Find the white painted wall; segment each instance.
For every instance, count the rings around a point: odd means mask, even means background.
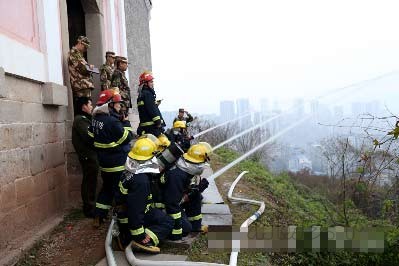
[[[59,12],[58,1],[52,1],[38,0],[36,5],[38,17],[40,43],[41,51],[37,50],[22,43],[4,34],[0,34],[0,59],[0,66],[3,66],[6,72],[39,81],[44,82],[52,82],[63,85],[62,64],[61,38],[60,25],[60,16]]]
[[[46,64],[47,64],[45,55],[37,50],[23,44],[0,33],[0,66],[2,66],[6,72],[29,78],[34,80],[41,81],[45,82],[47,74],[46,71]]]
[[[45,44],[46,44],[48,80],[46,81],[52,82],[63,85],[62,62],[62,51],[60,21],[60,13],[58,3],[58,1],[48,1],[44,0],[43,3]]]

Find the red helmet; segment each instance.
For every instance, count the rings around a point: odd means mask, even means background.
[[[153,80],[154,79],[151,72],[147,71],[146,71],[142,73],[139,78],[139,85],[143,85],[142,84]]]
[[[109,102],[120,102],[122,101],[121,96],[119,93],[111,89],[109,89],[101,92],[101,93],[96,104],[97,106],[102,105]]]

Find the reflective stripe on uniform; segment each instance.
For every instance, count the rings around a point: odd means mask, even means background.
[[[134,130],[130,127],[124,127],[124,129],[129,131],[133,131]]]
[[[130,231],[131,235],[139,235],[145,232],[143,227],[142,225],[139,229],[131,230]]]
[[[128,218],[118,218],[118,221],[122,224],[127,224],[128,222]]]
[[[88,131],[88,135],[93,138],[94,138],[94,134],[92,132]]]
[[[128,137],[129,131],[128,129],[124,128],[124,132],[121,138],[116,142],[118,145],[123,143],[126,139]]]
[[[96,202],[96,208],[107,210],[111,209],[111,206],[109,205],[107,205]]]
[[[161,209],[165,208],[165,204],[161,203],[153,203],[153,207]]]
[[[144,105],[144,101],[139,101],[138,103],[137,101],[137,106],[143,106]]]
[[[150,229],[146,228],[145,231],[146,234],[150,236],[150,237],[153,241],[155,246],[157,246],[159,244],[159,240],[158,238]]]
[[[169,214],[173,219],[177,219],[181,218],[181,212],[180,212],[173,214]]]
[[[156,117],[152,118],[152,121],[156,121],[160,119],[160,116],[154,116]]]
[[[149,121],[149,122],[140,123],[140,126],[147,126],[154,125],[154,122],[153,121]]]
[[[104,172],[117,172],[125,170],[125,166],[115,166],[117,167],[107,168],[100,167],[100,170]]]
[[[128,194],[128,189],[125,189],[123,186],[122,182],[120,180],[119,184],[120,192],[125,195]]]
[[[152,194],[149,194],[147,198],[149,200],[153,199],[152,198]]]
[[[147,213],[152,205],[151,203],[150,203],[146,205],[145,213]]]
[[[175,235],[182,234],[182,228],[178,229],[174,229],[172,230],[172,234]]]
[[[126,139],[129,133],[129,131],[132,131],[132,129],[128,129],[128,127],[124,127],[124,131],[122,136],[117,142],[103,143],[98,142],[94,142],[94,146],[97,148],[113,148],[123,143]]]
[[[192,217],[188,217],[188,220],[191,221],[196,221],[202,219],[202,214],[199,214],[199,215]]]

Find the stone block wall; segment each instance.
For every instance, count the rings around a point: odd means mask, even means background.
[[[0,233],[0,251],[13,248],[12,241],[16,236],[20,236],[24,233],[40,225],[45,220],[62,212],[71,201],[67,171],[65,148],[67,135],[70,135],[67,122],[68,118],[68,111],[67,100],[58,97],[66,97],[67,88],[59,85],[45,84],[6,74],[0,66]]]

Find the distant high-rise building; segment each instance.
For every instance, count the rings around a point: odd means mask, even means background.
[[[366,113],[373,115],[377,115],[379,114],[381,110],[380,109],[380,105],[378,101],[371,101],[366,103],[364,108]]]
[[[351,105],[352,110],[352,114],[353,116],[357,116],[361,114],[365,113],[365,107],[364,103],[360,102],[353,102]]]
[[[247,99],[241,98],[243,99],[239,99],[236,101],[237,107],[237,115],[239,115],[240,116],[250,112],[250,108],[249,99]]]
[[[242,98],[244,99],[239,99],[236,101],[237,107],[237,116],[241,116],[249,113],[250,112],[250,108],[249,99],[246,99]],[[251,115],[239,120],[239,126],[241,129],[250,127],[252,123],[251,120]]]
[[[235,106],[233,101],[221,101],[220,104],[220,116],[222,121],[227,121],[233,119],[235,116]]]
[[[296,114],[296,116],[302,117],[303,116],[305,112],[304,99],[300,98],[296,98],[293,103],[293,108],[296,108],[292,111]]]
[[[319,113],[320,109],[320,105],[318,101],[316,100],[312,100],[310,104],[311,113],[314,115]]]
[[[269,103],[268,99],[264,98],[263,97],[260,101],[260,110],[262,114],[268,114],[270,111]]]
[[[281,113],[280,105],[278,101],[276,100],[274,100],[272,110],[273,113]]]
[[[334,119],[342,119],[344,115],[344,110],[342,105],[338,105],[340,106],[335,106],[333,107],[333,111]]]

